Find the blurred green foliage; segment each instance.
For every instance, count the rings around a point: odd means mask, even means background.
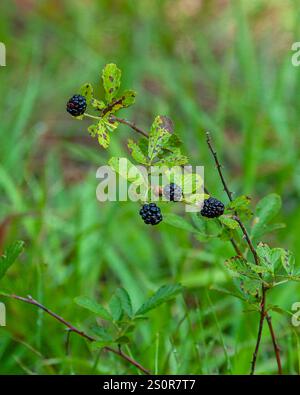
[[[220,287],[231,283],[223,262],[232,255],[232,246],[214,238],[209,244],[202,244],[187,231],[180,231],[164,223],[150,230],[139,218],[137,204],[128,202],[98,203],[95,196],[97,182],[94,171],[110,157],[122,155],[130,131],[121,125],[118,139],[113,139],[107,153],[89,135],[83,122],[76,122],[65,112],[65,104],[76,88],[89,81],[97,85],[103,65],[112,61],[123,69],[123,89],[132,88],[138,92],[136,105],[125,116],[148,129],[155,114],[164,114],[171,117],[194,165],[205,165],[205,182],[210,191],[221,199],[226,199],[205,143],[204,129],[211,131],[232,189],[238,194],[249,194],[255,202],[270,191],[282,195],[283,207],[277,222],[285,222],[287,226],[261,241],[291,249],[299,263],[300,255],[299,231],[300,211],[299,105],[300,69],[291,65],[291,44],[300,39],[300,5],[298,1],[156,0],[81,0],[2,0],[0,7],[0,39],[7,47],[7,67],[0,67],[1,107],[0,136],[0,234],[1,248],[17,239],[25,240],[25,252],[1,282],[1,287],[22,295],[30,294],[79,327],[88,326],[92,318],[73,302],[74,297],[84,294],[101,302],[108,301],[117,287],[125,287],[131,295],[133,308],[139,307],[146,297],[165,283],[181,282],[186,288],[184,295],[150,313],[148,322],[141,322],[130,346],[130,353],[146,367],[160,373],[248,373],[257,331],[257,313],[243,314],[243,302],[208,289],[212,285]],[[66,334],[60,325],[42,312],[16,301],[7,302],[7,328],[0,328],[0,373],[36,374],[73,373],[136,373],[135,369],[113,355],[92,353],[81,338],[71,336],[71,353],[66,356],[64,344]],[[296,374],[300,372],[299,330],[291,326],[290,316],[273,314],[273,319],[282,351],[284,373]],[[290,284],[269,293],[270,301],[289,311],[294,302],[299,301],[299,284]],[[257,373],[276,373],[276,367],[268,332],[265,327]]]

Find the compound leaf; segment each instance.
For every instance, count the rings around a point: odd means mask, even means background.
[[[164,303],[174,298],[178,294],[183,292],[183,288],[181,284],[177,284],[173,285],[164,285],[148,299],[143,304],[138,310],[135,315],[142,315],[146,313]]]

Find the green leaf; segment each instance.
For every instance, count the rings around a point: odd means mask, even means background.
[[[239,294],[237,293],[222,287],[216,286],[211,286],[210,289],[217,292],[227,295],[233,296],[241,300],[245,301],[245,299],[242,294]]]
[[[22,241],[15,241],[15,242],[8,246],[5,250],[3,254],[0,258],[0,279],[3,278],[9,268],[15,261],[23,250],[24,246],[24,242]]]
[[[177,284],[173,285],[164,285],[152,296],[140,307],[136,313],[136,315],[142,315],[154,309],[160,305],[174,298],[178,294],[183,292],[183,288],[181,284]]]
[[[260,281],[247,278],[245,278],[239,283],[241,284],[241,288],[243,292],[252,296],[259,296],[261,293],[261,288],[262,286]]]
[[[123,288],[118,288],[116,291],[116,295],[118,296],[122,306],[123,311],[129,316],[127,317],[132,317],[133,313],[132,304],[131,299],[127,291]]]
[[[272,193],[260,200],[256,207],[254,222],[253,228],[251,233],[253,238],[258,238],[265,233],[265,229],[269,221],[271,221],[279,211],[281,207],[281,199],[279,195]]]
[[[157,116],[154,121],[151,127],[149,138],[148,155],[151,161],[160,153],[162,149],[166,147],[167,143],[171,136],[171,135],[168,130],[164,127],[164,120],[162,116]]]
[[[136,92],[132,90],[128,90],[123,93],[121,98],[122,100],[122,108],[126,108],[134,104],[135,103],[136,93]]]
[[[282,265],[287,273],[292,276],[294,272],[295,264],[295,258],[293,254],[289,251],[284,249],[282,249],[281,260]]]
[[[93,98],[93,88],[91,84],[89,83],[85,83],[80,89],[79,93],[86,98],[87,103],[90,103]]]
[[[191,224],[183,218],[182,217],[172,213],[170,213],[164,215],[164,223],[168,224],[176,228],[182,229],[187,231],[190,232],[198,232],[198,230]]]
[[[88,130],[91,136],[93,137],[97,136],[99,144],[104,148],[107,149],[110,143],[110,136],[108,132],[107,131],[106,126],[103,120],[101,120],[96,124],[90,125],[88,128]]]
[[[110,300],[109,305],[110,311],[114,321],[119,321],[122,317],[123,311],[120,299],[119,298],[116,294],[113,294],[113,295]]]
[[[230,229],[234,230],[234,229],[238,228],[239,225],[237,221],[225,215],[223,215],[219,217],[220,222],[225,226]]]
[[[141,149],[133,140],[129,139],[128,142],[128,147],[131,151],[131,155],[136,162],[147,165],[149,161],[148,160],[146,156],[143,153]]]
[[[91,102],[92,107],[99,111],[103,110],[106,106],[104,102],[102,101],[100,101],[94,98],[93,99],[92,97]]]
[[[167,155],[160,159],[156,162],[155,163],[156,166],[163,166],[163,165],[168,167],[179,166],[183,165],[188,163],[188,158],[180,153],[172,153],[168,155]]]
[[[251,264],[246,261],[245,260],[245,259],[239,256],[235,256],[230,258],[225,261],[225,266],[231,271],[239,276],[244,275],[242,276],[246,276],[250,278],[259,278],[259,277],[256,271],[252,271],[251,266]]]
[[[99,340],[101,341],[93,341],[91,344],[91,349],[94,350],[98,350],[104,348],[110,344],[114,343],[113,342],[103,341]]]
[[[103,85],[106,93],[105,97],[109,104],[115,97],[116,97],[120,86],[121,78],[121,71],[116,65],[111,63],[112,64],[107,64],[103,70],[102,75]]]
[[[227,209],[226,207],[226,212],[235,212],[244,219],[248,219],[252,216],[252,212],[249,207],[251,201],[249,197],[245,195],[241,195],[228,204]]]
[[[141,184],[145,183],[145,180],[140,170],[135,166],[126,158],[124,158],[112,157],[109,161],[108,163],[116,173],[117,173],[122,177],[126,179],[130,182],[136,182]]]
[[[90,311],[103,319],[111,321],[113,319],[112,318],[108,311],[101,305],[89,298],[84,296],[79,296],[74,299],[75,303],[84,308]]]
[[[120,344],[129,344],[130,342],[130,340],[128,336],[123,336],[125,335],[121,336],[115,339],[115,343]]]
[[[276,264],[280,258],[283,250],[280,248],[272,248],[272,249],[265,243],[260,242],[262,243],[259,243],[256,250],[259,258],[260,258],[260,263],[265,267],[271,272],[274,273],[276,265]]]
[[[96,335],[99,340],[106,342],[111,342],[113,339],[112,335],[110,334],[106,328],[102,327],[97,325],[98,326],[93,326],[91,329],[92,332]]]

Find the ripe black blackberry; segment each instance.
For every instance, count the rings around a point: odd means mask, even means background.
[[[210,198],[204,200],[204,203],[200,213],[203,217],[213,218],[221,216],[224,212],[225,207],[223,203],[215,198],[211,197],[208,197]]]
[[[170,201],[180,201],[182,197],[182,188],[174,183],[170,183],[163,188],[163,195]]]
[[[146,224],[156,225],[160,223],[163,219],[160,208],[154,203],[150,203],[148,204],[144,204],[139,213]]]
[[[66,110],[73,116],[79,116],[83,114],[84,114],[85,111],[87,106],[86,100],[84,96],[77,94],[71,97],[67,103]]]

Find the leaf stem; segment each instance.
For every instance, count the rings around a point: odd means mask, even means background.
[[[69,331],[68,333],[74,332],[75,333],[91,342],[97,341],[97,340],[79,329],[59,315],[52,311],[42,304],[30,296],[24,297],[13,294],[2,294],[2,296],[21,301],[35,306],[44,311],[48,314],[67,327]],[[149,375],[150,371],[142,366],[141,364],[126,354],[120,349],[115,349],[109,346],[106,346],[102,348],[109,352],[111,352],[119,356],[138,369],[145,374]]]
[[[280,350],[278,346],[270,315],[268,313],[265,308],[266,300],[266,294],[267,290],[263,284],[262,287],[262,295],[261,304],[260,319],[259,328],[257,336],[257,340],[255,350],[253,356],[251,367],[251,374],[254,374],[256,363],[258,353],[261,340],[264,319],[266,318],[268,323],[269,329],[271,336],[274,350],[278,367],[278,374],[282,374],[282,370],[280,356]],[[226,182],[222,171],[222,167],[220,163],[218,158],[217,153],[214,149],[211,140],[210,133],[206,131],[206,140],[210,151],[214,159],[222,184],[227,195],[229,200],[232,201],[232,193],[229,189]],[[245,239],[248,245],[253,256],[254,260],[257,265],[261,265],[260,264],[259,258],[251,240],[247,230],[245,226],[237,214],[235,212],[235,219],[238,223],[241,229]],[[235,249],[235,244],[231,239],[232,244]]]

